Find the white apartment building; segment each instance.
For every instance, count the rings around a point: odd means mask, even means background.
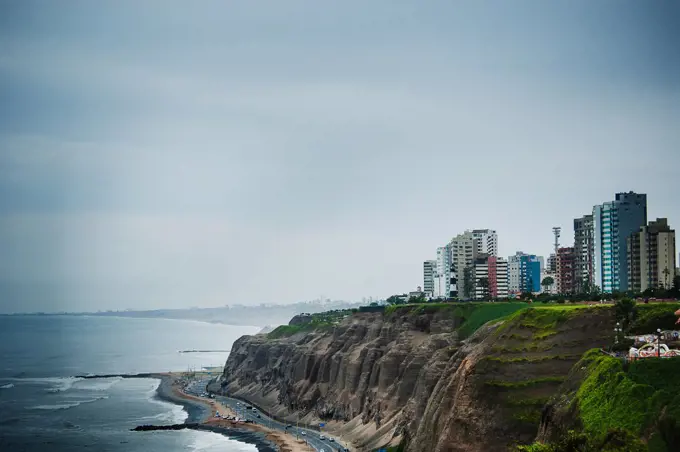
[[[477,254],[483,254],[481,253],[487,254],[491,256],[498,256],[498,238],[496,230],[484,229],[476,229],[472,231],[472,235],[477,241]]]
[[[520,259],[522,255],[527,255],[519,250],[515,255],[509,256],[508,261],[508,293],[520,293],[520,284],[521,280],[520,275]]]
[[[435,277],[437,273],[437,260],[428,260],[423,262],[424,279],[424,283],[423,287],[424,291],[427,295],[425,296],[434,296],[435,292]]]
[[[448,245],[446,246],[437,248],[437,253],[436,266],[437,274],[435,286],[437,293],[435,296],[449,297],[450,289],[450,255]]]
[[[487,298],[488,299],[508,298],[508,260],[494,256],[489,256],[488,258],[482,259],[477,259],[474,265],[475,284],[475,299],[480,300]],[[486,278],[488,282],[488,287],[479,284],[480,279]]]
[[[550,267],[541,269],[541,293],[545,293],[554,294],[558,293],[557,288],[557,274],[550,271]],[[547,277],[552,277],[554,281],[552,285],[548,286],[543,286],[542,281]]]
[[[502,258],[496,258],[496,288],[494,292],[493,284],[490,290],[492,298],[507,298],[509,294],[508,275],[509,270],[508,265],[509,265],[508,261]]]
[[[481,262],[476,262],[474,265],[475,289],[475,294],[474,298],[477,300],[481,300],[485,299],[489,297],[489,292],[488,287],[486,288],[479,284],[480,280],[483,279],[489,280],[489,269],[488,260],[485,259]]]
[[[462,234],[460,234],[453,238],[448,245],[450,254],[451,264],[450,276],[451,282],[449,290],[449,296],[453,298],[465,299],[474,297],[474,293],[466,293],[464,281],[465,269],[469,269],[471,278],[473,279],[472,283],[474,284],[474,273],[473,265],[474,261],[478,255],[478,241],[471,231],[466,231]]]

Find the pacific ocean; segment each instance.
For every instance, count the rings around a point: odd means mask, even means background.
[[[236,441],[215,433],[189,430],[148,432],[130,432],[131,428],[141,424],[171,424],[181,422],[188,416],[182,407],[158,399],[156,395],[159,379],[77,379],[74,375],[101,374],[132,374],[150,372],[182,371],[211,366],[224,366],[228,352],[194,353],[178,353],[182,350],[228,350],[239,336],[258,333],[259,327],[234,326],[177,320],[120,318],[89,316],[0,316],[0,451],[146,451],[150,452],[191,451],[256,451],[256,446]]]

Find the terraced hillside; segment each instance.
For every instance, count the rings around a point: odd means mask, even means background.
[[[610,306],[530,305],[523,303],[463,304],[431,304],[391,307],[381,312],[347,312],[321,318],[296,319],[293,324],[266,335],[246,336],[235,343],[223,374],[213,387],[219,390],[250,400],[281,418],[312,424],[325,421],[328,430],[353,442],[358,450],[369,450],[381,446],[402,444],[408,451],[482,451],[511,449],[514,445],[531,443],[537,435],[543,407],[564,381],[572,367],[588,349],[611,344],[615,312]]]
[[[409,442],[418,447],[409,450],[451,451],[456,450],[506,450],[514,444],[524,444],[532,442],[537,433],[543,407],[550,397],[555,394],[573,366],[587,350],[610,343],[615,322],[612,307],[564,306],[522,309],[495,326],[490,325],[471,338],[471,348],[463,347],[457,356],[452,357],[430,397],[419,421],[412,424],[416,432]]]

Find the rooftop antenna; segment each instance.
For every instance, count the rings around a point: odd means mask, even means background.
[[[559,246],[560,246],[559,240],[561,231],[561,227],[553,227],[552,230],[553,230],[554,238],[554,244],[555,260],[555,264],[557,259]]]

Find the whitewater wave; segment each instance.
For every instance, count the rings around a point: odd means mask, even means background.
[[[64,392],[72,388],[75,383],[82,380],[80,378],[70,377],[63,378],[55,378],[45,379],[46,382],[55,386],[46,390],[47,392],[54,393]]]
[[[189,445],[191,452],[223,450],[226,446],[230,450],[248,452],[253,451],[257,451],[257,447],[253,445],[239,442],[217,433],[211,432],[195,432],[193,436],[193,442]]]
[[[109,398],[107,396],[103,396],[92,399],[68,401],[66,401],[64,403],[49,405],[39,405],[31,407],[27,407],[27,409],[34,410],[63,410],[76,407],[83,404],[96,402],[96,401]]]
[[[158,379],[153,379],[152,382],[152,388],[147,391],[146,396],[147,400],[155,399],[157,395],[157,391],[160,386],[162,380]]]
[[[183,423],[187,419],[188,415],[184,409],[180,406],[176,405],[172,405],[169,410],[152,416],[147,416],[139,419],[140,423],[149,422],[154,423],[161,422],[175,424]]]
[[[73,389],[93,391],[106,391],[119,382],[124,379],[121,377],[111,377],[113,378],[92,379],[76,381],[73,385]]]
[[[10,389],[14,387],[15,385],[11,383],[7,384],[2,386],[0,386],[0,389]]]
[[[18,384],[29,384],[50,385],[51,387],[45,390],[48,392],[61,392],[66,391],[72,387],[75,382],[82,380],[81,378],[71,377],[46,377],[44,378],[3,378],[4,381],[11,381]]]

